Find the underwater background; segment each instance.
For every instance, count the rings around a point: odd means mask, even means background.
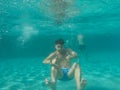
[[[62,37],[65,41],[65,47],[70,47],[78,53],[80,57],[80,63],[83,75],[83,76],[87,81],[87,85],[85,90],[120,90],[120,85],[119,87],[120,79],[120,20],[120,0],[63,0],[60,2],[53,3],[56,1],[54,0],[0,0],[0,90],[50,90],[44,84],[43,82],[45,78],[50,76],[50,66],[42,64],[42,62],[50,53],[54,51],[54,41]],[[76,88],[74,79],[73,81],[62,83],[59,80],[57,88],[59,90],[67,90],[65,89],[75,90]],[[85,50],[81,51],[79,45],[79,37],[80,35],[84,36],[84,43],[86,47]]]

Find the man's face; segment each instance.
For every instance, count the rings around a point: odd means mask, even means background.
[[[55,47],[57,51],[61,51],[63,49],[63,45],[59,44],[56,44]]]

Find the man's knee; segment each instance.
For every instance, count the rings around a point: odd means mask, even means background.
[[[75,68],[78,67],[80,67],[79,63],[76,62],[73,64]]]
[[[51,68],[52,71],[56,69],[55,68],[53,65]]]
[[[57,72],[57,71],[56,67],[52,66],[51,69],[51,71]]]

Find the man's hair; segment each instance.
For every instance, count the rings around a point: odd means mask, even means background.
[[[55,44],[59,44],[63,45],[64,44],[64,40],[63,39],[59,39],[55,41]]]

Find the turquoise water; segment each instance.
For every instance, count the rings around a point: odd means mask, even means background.
[[[56,8],[52,3],[52,0],[36,0],[0,0],[0,90],[51,90],[45,86],[43,82],[46,77],[50,79],[50,66],[42,64],[43,59],[51,52],[55,50],[54,47],[54,42],[56,39],[63,38],[66,42],[65,47],[70,47],[78,53],[80,57],[80,63],[82,71],[83,76],[87,81],[87,85],[85,90],[120,90],[120,85],[119,87],[120,79],[120,35],[119,37],[120,31],[120,1],[118,0],[73,0],[67,0],[67,7],[63,8],[57,4]],[[73,81],[67,82],[62,82],[58,81],[57,90],[67,90],[65,89],[75,90],[76,88],[74,79]],[[84,37],[84,42],[86,46],[86,50],[82,52],[80,51],[78,38],[77,37],[82,34]],[[63,10],[63,14],[58,15],[57,11],[61,11],[59,10]]]

